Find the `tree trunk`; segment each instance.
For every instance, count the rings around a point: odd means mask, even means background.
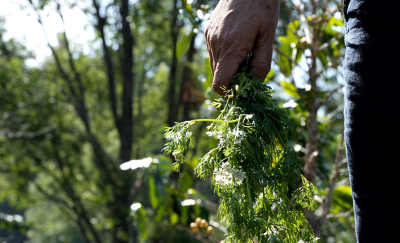
[[[304,171],[304,175],[309,182],[315,184],[316,180],[316,161],[319,153],[318,150],[318,127],[317,114],[319,107],[317,101],[317,94],[318,90],[317,83],[317,49],[313,48],[312,55],[312,63],[309,71],[309,75],[311,87],[310,97],[308,105],[309,109],[309,114],[307,128],[307,136],[306,149]],[[305,209],[305,216],[308,221],[313,229],[315,234],[318,236],[320,232],[321,226],[319,223],[318,217],[316,216],[315,211]]]
[[[183,70],[182,75],[180,90],[179,94],[179,98],[176,105],[176,109],[179,110],[181,105],[183,104],[183,121],[190,120],[189,111],[190,113],[190,107],[188,102],[184,102],[183,97],[185,86],[186,83],[192,81],[192,71],[190,65],[191,62],[193,62],[195,50],[195,45],[196,33],[194,33],[191,38],[190,45],[187,54],[187,58],[186,60],[187,62]]]
[[[129,0],[121,0],[120,11],[122,26],[121,30],[123,43],[122,44],[122,68],[123,80],[122,103],[122,112],[120,141],[121,145],[120,150],[120,158],[121,162],[129,161],[132,155],[133,135],[133,112],[134,72],[134,56],[133,54],[134,40],[128,20],[129,15]],[[115,223],[112,235],[114,243],[127,243],[130,237],[129,232],[130,203],[129,198],[129,193],[132,182],[130,178],[131,174],[124,174],[124,176],[117,181],[117,185],[114,189],[114,204],[112,207],[112,212],[114,215]]]
[[[131,159],[132,148],[133,138],[133,81],[134,75],[133,71],[134,63],[133,49],[134,43],[134,39],[131,32],[130,23],[126,20],[129,15],[129,0],[122,0],[121,2],[120,11],[122,24],[123,46],[123,60],[122,64],[123,82],[122,107],[122,115],[121,128],[122,132],[120,137],[121,145],[120,153],[120,157],[122,161],[127,161]]]
[[[168,98],[168,118],[167,122],[169,126],[173,126],[177,119],[178,114],[178,110],[176,106],[176,85],[177,67],[178,61],[176,55],[176,50],[179,28],[177,25],[178,9],[177,4],[178,0],[174,0],[173,5],[172,18],[171,25],[172,49],[172,61],[170,67],[169,81]]]

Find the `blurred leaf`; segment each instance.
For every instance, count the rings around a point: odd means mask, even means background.
[[[193,13],[193,10],[191,5],[187,3],[187,0],[182,0],[183,6],[185,9],[191,13]]]
[[[170,221],[171,225],[174,225],[179,222],[179,217],[177,213],[173,212],[172,212],[170,216]]]
[[[192,187],[193,183],[193,178],[191,174],[187,171],[183,171],[183,173],[181,173],[179,178],[178,180],[178,184],[180,188],[183,192],[185,192],[190,188]]]
[[[329,62],[327,58],[327,53],[324,51],[320,51],[316,54],[318,54],[318,57],[324,67],[328,67],[327,66]]]
[[[274,76],[275,72],[275,71],[271,69],[267,76],[268,77],[266,77],[264,82],[266,83]]]
[[[347,210],[351,209],[353,206],[353,199],[351,194],[351,190],[350,186],[344,185],[343,186],[339,186],[334,189],[333,194],[333,202],[338,205],[342,207]]]
[[[285,92],[292,96],[294,98],[300,98],[296,90],[296,88],[292,83],[284,81],[281,81],[280,83]]]
[[[332,29],[332,26],[344,26],[344,20],[342,19],[338,19],[334,17],[331,17],[329,20],[327,25],[325,29],[325,33],[332,35],[334,35],[339,32]]]
[[[212,85],[213,77],[212,71],[210,63],[210,59],[208,57],[205,59],[204,66],[205,64],[206,77],[206,81],[204,83],[205,90],[206,90],[210,89]]]
[[[190,46],[191,34],[187,34],[189,35],[185,35],[181,36],[181,39],[177,41],[176,52],[176,56],[180,62],[180,60],[181,56],[187,52]]]
[[[281,36],[276,39],[281,42],[281,46],[280,44],[279,48],[286,56],[291,57],[293,49],[291,47],[291,43],[292,43],[288,37],[286,36]],[[285,71],[284,75],[290,75],[292,71],[291,64],[290,60],[286,57],[280,54],[278,54],[278,65]]]
[[[160,204],[159,208],[157,209],[156,218],[155,216],[155,221],[159,222],[160,221],[162,220],[164,216],[167,211],[166,210],[166,204]]]
[[[180,209],[180,220],[182,224],[186,225],[188,220],[188,207],[181,206]]]
[[[295,21],[291,22],[288,24],[287,33],[288,40],[292,43],[293,43],[297,44],[299,40],[297,36],[295,34],[300,26],[300,21],[298,20],[293,20]]]
[[[154,209],[157,208],[159,202],[159,198],[157,196],[157,190],[155,181],[154,176],[150,176],[148,181],[149,185],[149,194],[150,202],[152,206]]]
[[[159,155],[158,157],[157,155],[158,163],[157,162],[156,165],[161,175],[162,174],[168,174],[172,172],[173,170],[173,166],[169,157],[164,155]]]

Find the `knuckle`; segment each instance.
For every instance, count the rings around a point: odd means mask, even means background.
[[[212,47],[216,47],[219,38],[217,34],[213,34],[207,39],[209,39],[209,43],[210,43]]]
[[[271,68],[270,64],[269,64],[266,62],[258,65],[254,65],[254,70],[256,74],[257,74],[259,78],[265,78],[268,74],[270,72]]]
[[[210,22],[206,25],[205,29],[204,34],[206,38],[207,39],[209,35],[210,29]]]
[[[223,86],[215,82],[213,82],[212,85],[213,90],[218,93],[222,92],[222,91],[221,87]]]

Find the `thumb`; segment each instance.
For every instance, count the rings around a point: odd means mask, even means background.
[[[273,49],[273,40],[274,36],[273,35],[271,39],[267,37],[269,36],[265,35],[262,37],[257,39],[254,46],[253,51],[253,53],[255,57],[252,61],[253,70],[257,76],[261,79],[265,79],[267,76],[271,68],[271,64]]]
[[[224,96],[231,87],[231,81],[238,70],[240,64],[245,61],[248,52],[244,50],[242,51],[235,50],[235,52],[230,48],[233,53],[228,52],[223,54],[219,57],[214,71],[213,86],[214,91],[218,93],[219,95]]]

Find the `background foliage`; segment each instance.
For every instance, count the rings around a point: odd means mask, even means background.
[[[225,228],[217,213],[219,201],[209,181],[200,181],[192,171],[198,163],[198,159],[217,144],[216,140],[205,135],[205,124],[196,124],[193,128],[196,146],[187,152],[188,160],[179,174],[172,171],[172,159],[161,154],[164,127],[188,119],[213,117],[215,111],[210,102],[218,96],[211,90],[212,77],[202,32],[209,16],[218,1],[188,0],[149,1],[51,0],[28,0],[20,5],[22,11],[33,11],[32,21],[43,24],[43,15],[49,11],[57,13],[62,20],[65,9],[79,9],[86,14],[95,36],[89,54],[82,51],[82,47],[70,40],[66,32],[59,33],[57,46],[47,43],[52,52],[39,66],[27,65],[29,59],[35,58],[35,50],[26,50],[24,41],[4,37],[8,30],[2,27],[7,19],[0,16],[0,240],[7,242],[219,242],[224,239]],[[280,20],[276,36],[273,69],[268,76],[268,83],[276,92],[272,95],[289,114],[296,128],[289,138],[292,145],[304,162],[304,176],[318,186],[321,195],[318,199],[317,210],[304,212],[321,242],[354,242],[354,221],[351,196],[343,147],[343,113],[341,65],[344,53],[344,25],[341,13],[341,1],[309,1],[282,1]],[[209,235],[205,229],[195,232],[188,226],[198,218],[206,219],[214,229]]]

